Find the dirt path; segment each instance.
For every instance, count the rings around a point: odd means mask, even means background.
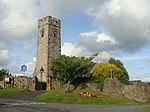
[[[8,99],[21,100],[28,101],[32,101],[33,97],[34,97],[41,94],[45,92],[46,91],[34,91],[30,92],[25,92],[14,94],[0,95],[0,99]]]

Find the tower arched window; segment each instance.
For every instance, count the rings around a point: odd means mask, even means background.
[[[41,33],[41,37],[45,37],[44,36],[45,29],[43,27],[40,32]]]

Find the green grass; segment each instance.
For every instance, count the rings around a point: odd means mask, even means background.
[[[61,90],[51,90],[53,91],[49,91],[38,96],[33,99],[34,101],[41,102],[52,103],[73,104],[96,104],[100,105],[115,104],[139,104],[139,102],[136,102],[128,99],[121,96],[110,94],[102,93],[98,93],[99,98],[83,97],[78,95],[79,91],[76,91],[72,93],[65,93]]]
[[[149,110],[150,112],[150,107],[145,107],[145,110]]]
[[[9,94],[14,94],[19,93],[25,91],[24,89],[16,88],[13,88],[9,89],[4,89],[0,90],[0,95]]]

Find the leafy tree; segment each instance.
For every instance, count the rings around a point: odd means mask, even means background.
[[[86,59],[90,61],[91,61],[96,57],[97,57],[99,53],[94,53],[96,54],[92,54],[89,58]]]
[[[0,71],[0,80],[1,82],[4,78],[4,76],[8,74],[8,70],[2,69]]]
[[[118,68],[113,64],[108,63],[104,62],[103,63],[99,63],[95,64],[95,65],[92,70],[92,75],[97,77],[101,76],[99,77],[110,78],[118,78],[122,76],[123,74],[122,70],[119,68]]]
[[[129,76],[127,71],[126,70],[126,69],[123,64],[120,60],[117,60],[113,58],[110,58],[108,62],[111,64],[114,64],[115,65],[123,71],[123,75],[122,76],[118,78],[122,83],[127,84],[129,83]]]
[[[89,58],[81,57],[71,57],[63,55],[62,55],[51,61],[50,65],[50,69],[51,69],[55,78],[60,81],[64,84],[67,84],[67,92],[69,92],[70,88],[70,84],[78,77],[80,77],[85,73],[88,71],[88,66],[89,66],[91,62],[91,58],[89,61]]]

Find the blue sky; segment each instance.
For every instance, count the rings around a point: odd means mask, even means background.
[[[150,81],[150,35],[150,6],[150,1],[146,0],[96,0],[92,1],[82,0],[36,0],[0,0],[0,68],[5,68],[9,69],[12,74],[17,75],[22,74],[20,67],[25,63],[28,67],[28,71],[26,75],[32,76],[34,68],[36,61],[37,37],[37,30],[38,20],[44,17],[49,15],[61,19],[62,25],[61,34],[61,38],[62,54],[73,56],[89,56],[93,53],[99,53],[95,60],[99,62],[106,61],[111,57],[121,60],[129,73],[131,80],[138,79],[145,81]]]

